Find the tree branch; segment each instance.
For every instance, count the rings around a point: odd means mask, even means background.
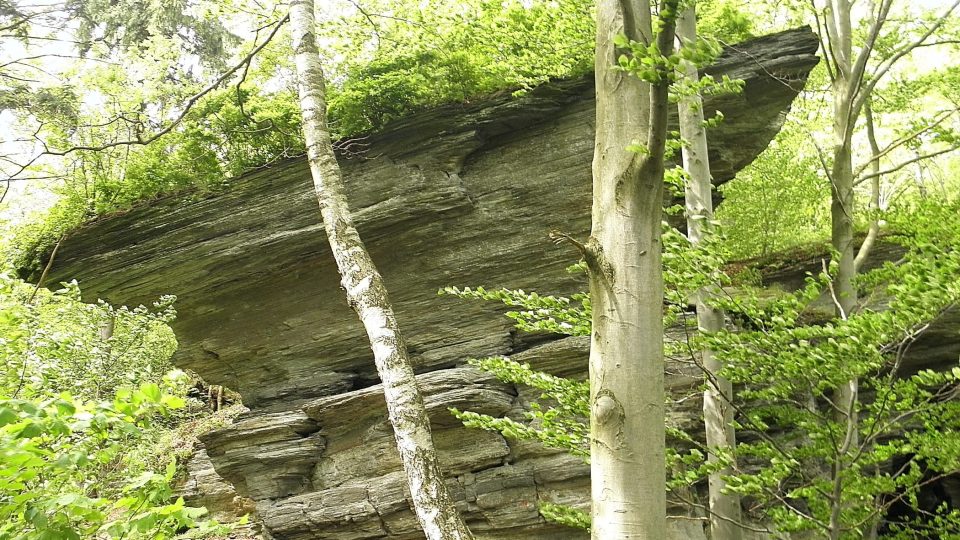
[[[882,150],[871,144],[873,154],[870,161],[860,166],[854,173],[854,177],[858,179],[855,183],[856,186],[861,182],[860,176],[866,168],[871,166],[875,160],[879,160],[894,150],[936,127],[949,118],[960,109],[951,109],[953,110],[943,111],[939,118],[919,129],[904,135],[889,144]],[[872,127],[868,124],[867,129],[869,138]],[[869,107],[869,99],[865,106]],[[866,113],[872,115],[872,111]]]
[[[920,155],[905,161],[891,168],[866,175],[859,179],[856,183],[856,186],[875,177],[892,173],[898,171],[907,166],[916,162],[928,159],[951,152],[960,148],[960,143],[956,143],[944,149],[929,153]]]
[[[955,0],[953,4],[947,8],[943,14],[929,27],[925,33],[912,42],[905,45],[898,49],[889,57],[880,63],[867,82],[861,87],[855,102],[858,111],[862,106],[877,84],[897,61],[908,54],[914,49],[920,46],[947,21],[952,13],[960,4],[960,0]]]
[[[89,151],[96,152],[119,146],[136,145],[147,145],[169,133],[180,124],[198,101],[221,85],[240,69],[244,68],[254,59],[256,55],[266,47],[276,35],[281,27],[289,20],[289,15],[285,15],[275,25],[273,29],[264,42],[256,46],[235,65],[202,90],[192,96],[186,101],[180,114],[165,127],[159,131],[146,138],[138,136],[130,140],[115,141],[100,145],[79,145],[70,147],[64,150],[52,150],[47,147],[40,153],[21,166],[17,172],[9,176],[11,178],[16,177],[44,156],[65,156],[78,151]]]
[[[872,171],[875,175],[872,179],[869,208],[874,214],[871,218],[868,234],[861,245],[854,259],[854,269],[858,272],[869,254],[879,234],[880,228],[880,177],[880,159],[881,153],[879,149],[875,134],[874,118],[870,99],[865,103],[865,118],[868,140],[873,156],[870,162]]]

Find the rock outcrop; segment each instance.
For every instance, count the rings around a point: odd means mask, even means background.
[[[292,161],[239,178],[227,192],[196,200],[169,198],[125,214],[101,219],[75,234],[61,247],[50,280],[77,278],[87,296],[125,304],[147,303],[161,294],[178,294],[179,365],[239,392],[252,411],[235,424],[203,438],[212,466],[244,497],[253,500],[267,532],[278,540],[421,538],[410,508],[369,349],[360,325],[345,304],[323,234],[305,162]],[[547,232],[557,229],[579,238],[588,234],[594,123],[592,78],[551,83],[519,98],[504,96],[486,101],[448,106],[418,114],[364,140],[364,154],[341,157],[359,230],[386,279],[430,408],[442,461],[461,509],[479,538],[556,539],[585,537],[581,532],[546,524],[536,509],[544,501],[585,505],[589,484],[587,467],[575,458],[489,433],[464,429],[446,413],[448,406],[517,416],[534,395],[463,365],[468,358],[504,354],[566,375],[583,371],[587,343],[576,338],[554,341],[518,334],[494,306],[437,296],[437,289],[451,284],[538,288],[566,295],[584,287],[579,278],[564,271],[577,255],[548,241]],[[760,153],[780,128],[785,113],[816,62],[817,37],[801,28],[730,47],[706,72],[745,80],[743,94],[708,98],[705,111],[722,111],[726,120],[709,132],[714,182],[725,182]],[[670,385],[679,392],[697,380],[680,365],[671,367]],[[676,538],[703,537],[699,522],[676,520]],[[675,410],[677,423],[691,417]]]

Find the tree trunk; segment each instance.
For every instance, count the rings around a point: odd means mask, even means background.
[[[429,420],[384,283],[356,230],[349,210],[340,170],[333,151],[326,119],[325,85],[315,37],[314,0],[294,0],[289,11],[303,124],[309,162],[326,234],[340,273],[348,304],[355,310],[366,330],[383,387],[389,418],[393,426],[398,449],[407,479],[415,512],[427,540],[457,540],[473,538],[456,511],[441,473],[431,435]]]
[[[838,315],[845,318],[853,312],[858,302],[857,292],[852,282],[856,274],[854,262],[855,257],[854,244],[854,180],[852,162],[852,138],[846,130],[845,121],[837,119],[834,131],[837,140],[833,155],[834,163],[831,172],[832,191],[831,208],[832,230],[832,246],[839,254],[839,266],[834,281],[834,287],[837,298]],[[848,97],[835,93],[836,105],[835,115],[847,117],[850,113]]]
[[[103,305],[103,319],[100,321],[98,329],[100,343],[99,368],[102,371],[105,365],[114,361],[111,340],[114,336],[116,320],[115,315],[111,307]],[[93,373],[93,380],[95,391],[94,395],[97,400],[102,399],[101,392],[101,378]]]
[[[712,187],[702,100],[698,94],[683,96],[679,101],[679,124],[681,137],[685,142],[682,152],[682,163],[689,176],[685,192],[688,238],[694,247],[699,245],[713,217]],[[707,381],[703,402],[704,422],[709,462],[718,461],[720,455],[732,457],[736,443],[733,425],[732,384],[719,374],[722,366],[710,349],[703,349],[700,354]],[[741,511],[739,494],[722,493],[727,484],[723,477],[733,474],[731,467],[725,467],[709,475],[709,501],[711,536],[712,540],[739,540],[741,536]],[[715,293],[708,287],[697,292],[695,300],[698,328],[701,333],[717,332],[724,328],[724,312],[711,306],[710,299]],[[690,5],[679,17],[676,34],[684,46],[695,44],[697,39],[695,5]],[[700,79],[697,67],[690,62],[682,62],[680,75],[692,83]]]
[[[590,270],[592,324],[590,362],[591,435],[592,535],[595,540],[641,539],[658,540],[666,539],[665,453],[662,308],[663,293],[660,234],[663,193],[663,156],[668,110],[668,73],[657,84],[649,84],[614,68],[619,54],[612,41],[620,33],[633,40],[648,43],[653,39],[649,2],[600,0],[597,10],[596,86],[597,114],[593,178],[592,231],[583,252]],[[669,55],[673,48],[673,22],[669,20],[657,38],[662,55]],[[625,148],[632,143],[642,144],[647,150],[638,154]],[[675,9],[676,2],[668,2],[664,9]]]
[[[828,14],[831,58],[834,67],[832,80],[834,116],[833,123],[834,134],[833,163],[830,173],[831,199],[832,247],[837,252],[838,264],[832,285],[837,317],[844,320],[853,313],[859,303],[854,281],[856,272],[854,241],[854,221],[855,209],[852,134],[859,112],[855,93],[859,85],[851,84],[861,76],[854,72],[851,14],[852,4],[847,0],[830,0]],[[835,416],[838,423],[845,428],[845,436],[837,450],[835,461],[830,468],[831,491],[829,533],[831,539],[838,538],[844,528],[841,520],[844,507],[843,498],[843,479],[848,463],[847,453],[857,445],[858,414],[857,409],[859,380],[853,377],[835,392]]]
[[[876,139],[875,128],[870,99],[865,102],[864,110],[867,133],[867,139],[871,150],[870,171],[871,175],[870,182],[870,199],[868,209],[871,213],[869,230],[867,235],[857,252],[854,262],[855,271],[859,272],[862,265],[869,255],[878,238],[882,224],[881,213],[881,203],[880,182],[881,178],[880,163],[881,150]]]

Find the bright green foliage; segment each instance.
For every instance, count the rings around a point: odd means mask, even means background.
[[[232,88],[214,94],[200,103],[179,129],[169,134],[159,143],[141,147],[79,152],[75,161],[67,168],[65,182],[57,189],[60,199],[42,221],[32,221],[18,228],[7,249],[13,264],[25,276],[32,272],[35,278],[46,263],[53,246],[61,235],[74,230],[93,217],[125,210],[154,198],[177,193],[185,197],[191,193],[201,195],[229,187],[231,181],[242,174],[290,158],[302,155],[304,151],[296,101],[289,92],[270,94],[253,94]]]
[[[501,357],[470,361],[506,382],[525,385],[541,391],[540,400],[533,402],[524,419],[498,418],[469,411],[451,411],[468,426],[499,432],[509,438],[539,441],[547,447],[565,450],[572,455],[589,460],[589,387],[587,382],[566,379],[533,370],[528,366]],[[591,327],[590,296],[585,293],[575,294],[571,298],[540,295],[519,290],[447,287],[438,292],[469,299],[495,301],[516,309],[505,313],[520,330],[530,332],[548,332],[576,336],[589,336]],[[692,249],[685,236],[665,223],[663,233],[666,301],[668,309],[664,324],[671,324],[679,319],[689,294],[722,275],[719,270],[722,259],[711,252],[717,243],[713,235],[707,235],[697,250]],[[698,460],[668,449],[671,476],[670,485],[674,487],[685,486],[701,478],[702,453]],[[589,528],[590,514],[565,506],[545,503],[540,506],[540,513],[547,519],[560,524],[581,528]],[[668,434],[686,447],[694,442],[681,431],[668,425]],[[585,271],[585,265],[581,263],[567,269],[573,273]]]
[[[590,530],[591,526],[591,517],[589,512],[580,510],[566,506],[545,502],[540,504],[539,509],[542,516],[549,521],[570,527]]]
[[[0,243],[0,257],[20,274],[20,277],[27,278],[32,274],[37,278],[47,263],[54,247],[63,234],[80,226],[85,221],[85,213],[82,206],[64,204],[55,206],[41,219],[32,220],[16,228],[11,235]]]
[[[670,99],[674,102],[684,96],[697,95],[704,96],[728,94],[737,94],[741,92],[745,82],[740,79],[732,79],[727,75],[723,75],[719,81],[711,76],[702,77],[699,81],[691,81],[685,78],[677,79],[670,87]],[[721,111],[715,111],[714,116],[704,120],[703,126],[707,128],[713,127],[723,121],[723,115]],[[711,59],[716,58],[712,55]]]
[[[699,340],[727,364],[724,374],[740,387],[739,398],[747,402],[737,420],[738,433],[752,434],[758,440],[738,445],[737,452],[749,466],[727,482],[733,490],[765,502],[767,515],[783,531],[816,530],[826,535],[832,509],[840,507],[843,538],[857,538],[884,514],[892,491],[906,492],[903,498],[916,504],[919,474],[897,476],[889,470],[889,459],[909,454],[935,471],[954,471],[960,466],[960,403],[948,399],[960,383],[960,367],[943,373],[924,371],[913,374],[900,368],[905,349],[942,310],[960,300],[960,256],[925,242],[917,244],[900,265],[890,264],[863,277],[860,285],[887,299],[887,309],[878,312],[868,309],[849,315],[847,319],[804,325],[803,319],[829,284],[829,275],[810,279],[806,290],[770,301],[747,296],[721,301],[722,307],[741,314],[756,329],[702,336]],[[839,389],[853,379],[859,379],[861,398],[853,405],[860,419],[850,422],[837,417],[833,400]],[[955,528],[939,531],[941,535],[960,533]],[[925,219],[913,214],[912,221],[922,223]]]
[[[700,39],[693,45],[686,43],[669,56],[663,56],[660,51],[656,42],[647,44],[627,39],[624,35],[614,37],[614,44],[624,52],[618,57],[615,68],[631,74],[644,81],[654,84],[666,79],[674,83],[678,78],[677,71],[684,60],[698,67],[706,66],[718,56],[722,49],[718,41],[708,37]],[[661,17],[667,16],[661,13]]]
[[[149,2],[141,0],[71,0],[66,3],[65,10],[78,25],[77,39],[80,54],[87,54],[95,43],[103,43],[112,49],[126,50],[139,47],[153,38],[176,36],[175,44],[194,57],[217,64],[221,63],[226,47],[237,40],[224,27],[220,19],[198,16],[200,10],[197,1],[182,0],[172,1],[154,0]]]
[[[472,360],[472,364],[492,373],[505,382],[527,385],[542,391],[540,399],[551,405],[545,406],[535,402],[527,415],[526,422],[519,422],[509,418],[497,418],[473,412],[452,409],[453,414],[467,426],[493,431],[497,431],[510,438],[540,440],[546,447],[564,449],[570,454],[589,460],[589,444],[587,419],[589,412],[589,392],[588,383],[554,376],[533,370],[527,365],[518,363],[505,358],[488,358],[481,360]]]
[[[0,320],[0,336],[6,336],[0,344],[0,351],[5,367],[1,394],[23,398],[48,397],[67,392],[82,399],[100,400],[112,396],[120,387],[143,383],[159,384],[170,369],[169,359],[176,347],[176,341],[167,325],[175,315],[172,305],[174,297],[164,297],[150,310],[142,306],[132,309],[124,307],[115,308],[105,303],[87,304],[81,302],[79,289],[74,282],[55,292],[39,291],[32,302],[27,301],[33,294],[33,287],[4,276],[0,282],[0,302],[3,306],[3,316]],[[112,336],[105,340],[101,338],[99,329],[112,320],[114,327]]]
[[[786,124],[773,143],[757,159],[721,188],[725,201],[717,208],[717,216],[725,224],[731,252],[738,258],[765,256],[796,246],[823,241],[830,237],[830,181],[827,174],[832,166],[832,95],[825,62],[813,70],[803,91],[794,102]],[[945,47],[923,47],[903,59],[871,93],[870,103],[873,113],[876,139],[881,156],[878,201],[879,211],[868,211],[871,186],[871,149],[868,144],[865,118],[856,119],[852,150],[856,186],[854,224],[863,232],[874,219],[889,219],[886,212],[906,199],[948,195],[956,192],[957,174],[941,172],[951,154],[940,154],[958,146],[956,105],[960,86],[960,70],[949,59],[953,53]],[[901,12],[889,18],[869,63],[876,65],[919,37],[932,22],[933,12],[943,10],[924,3],[894,2],[893,12]],[[790,3],[795,24],[809,19],[812,3]],[[956,42],[957,26],[951,19],[932,41]],[[866,27],[854,31],[855,50],[862,46]]]
[[[202,193],[228,186],[231,180],[246,172],[273,164],[281,160],[302,155],[304,151],[296,102],[289,92],[262,95],[231,89],[213,94],[195,109],[181,128],[167,136],[162,142],[119,155],[100,152],[84,153],[85,169],[76,171],[65,187],[66,204],[85,205],[91,215],[100,215],[126,209],[141,201],[184,190],[198,190]]]
[[[105,536],[109,538],[171,538],[179,528],[197,526],[197,520],[206,510],[185,507],[181,498],[171,503],[171,484],[175,471],[173,462],[161,473],[146,472],[135,478],[126,478],[115,470],[123,467],[123,451],[130,446],[141,443],[143,430],[154,416],[183,405],[182,400],[164,392],[155,383],[145,383],[136,390],[120,390],[112,402],[83,402],[67,394],[40,401],[0,398],[0,527],[0,538],[21,539],[79,539]]]
[[[722,0],[698,0],[696,4],[698,33],[711,36],[725,44],[737,43],[756,36],[754,25],[757,19],[756,14],[740,11],[744,4],[735,4]],[[751,11],[758,6],[750,5]]]
[[[383,0],[363,3],[362,11],[344,5],[345,16],[331,19],[324,30],[325,35],[336,36],[327,52],[333,82],[329,106],[334,128],[343,136],[373,130],[417,110],[442,103],[463,102],[494,91],[523,91],[551,79],[584,75],[593,69],[594,33],[594,3],[589,0],[432,0],[416,3]],[[720,0],[698,4],[702,17],[703,34],[731,43],[751,37],[751,20],[730,3]],[[711,42],[705,39],[696,51],[688,50],[682,54],[700,57]]]
[[[831,512],[839,507],[839,538],[861,538],[864,532],[879,525],[888,508],[894,504],[923,509],[917,493],[933,475],[960,469],[960,404],[952,398],[960,387],[960,365],[942,372],[903,370],[903,354],[931,321],[960,300],[960,255],[946,247],[960,244],[960,202],[928,201],[892,215],[898,238],[909,250],[903,259],[860,277],[859,285],[885,306],[882,310],[864,309],[841,320],[831,318],[830,273],[810,277],[801,292],[772,294],[749,288],[719,295],[714,300],[744,327],[701,336],[668,348],[674,356],[708,347],[726,364],[722,374],[738,386],[736,430],[742,439],[737,447],[736,474],[727,480],[732,489],[754,501],[755,518],[766,520],[782,532],[809,531],[828,536]],[[524,421],[457,412],[467,425],[499,431],[510,438],[534,439],[583,457],[589,449],[587,425],[576,425],[589,415],[587,385],[541,374],[503,359],[490,359],[477,364],[509,382],[532,385],[544,391],[543,400]],[[570,302],[525,292],[446,289],[462,297],[500,301],[522,309],[510,313],[520,328],[583,335],[589,332],[589,311],[570,308]],[[690,251],[679,232],[664,235],[666,282],[676,284],[667,300],[679,317],[685,292],[706,284],[727,285],[730,281],[718,270],[723,258],[713,253],[719,240],[708,234],[708,247],[700,253]],[[683,488],[732,463],[727,455],[708,465],[701,444],[683,432],[671,430],[677,449],[669,453],[670,489]],[[941,537],[960,534],[960,514],[932,514],[920,522],[894,523],[880,529],[887,537],[914,538],[932,529]],[[848,422],[837,416],[832,398],[853,378],[861,381],[856,420]],[[557,521],[583,527],[578,511],[552,506],[541,511]],[[891,470],[891,460],[912,458],[902,471]],[[589,306],[589,298],[581,296],[580,305]]]
[[[661,242],[663,247],[662,260],[664,283],[664,302],[666,309],[664,316],[664,325],[669,326],[682,320],[684,313],[688,308],[690,296],[696,291],[709,287],[729,285],[730,279],[722,270],[725,260],[722,254],[723,238],[718,232],[716,220],[703,226],[703,236],[696,246],[692,245],[686,235],[664,221],[662,225]]]
[[[454,295],[461,298],[499,302],[511,308],[522,308],[505,312],[505,316],[513,320],[519,330],[529,332],[544,332],[575,336],[589,336],[591,328],[591,307],[588,293],[576,293],[569,298],[541,294],[521,290],[499,289],[491,290],[480,287],[446,287],[438,293]],[[695,250],[684,234],[664,222],[662,226],[663,261],[665,288],[665,303],[668,309],[665,315],[665,324],[669,325],[675,322],[686,307],[689,294],[706,286],[716,284],[728,284],[729,280],[722,270],[724,259],[720,254],[723,242],[722,236],[711,232],[717,222],[710,224],[699,246]],[[585,272],[586,268],[584,262],[567,268],[572,273]]]
[[[254,92],[245,89],[238,92],[235,88],[213,94],[196,112],[197,121],[183,135],[184,142],[189,141],[195,135],[205,140],[207,144],[200,144],[204,152],[216,157],[221,164],[219,183],[223,182],[255,169],[271,165],[280,160],[301,156],[306,152],[300,127],[300,113],[294,92],[286,90],[272,93]]]
[[[543,1],[437,0],[415,3],[385,0],[378,2],[364,2],[364,11],[329,22],[325,34],[341,36],[330,52],[330,69],[336,75],[342,75],[342,84],[335,84],[329,105],[334,126],[340,134],[353,134],[374,129],[423,107],[467,100],[498,90],[526,89],[553,78],[584,74],[592,68],[593,35],[592,2],[585,0]]]
[[[550,79],[584,75],[593,67],[593,3],[589,0],[546,1],[434,0],[418,3],[380,0],[332,7],[322,29],[328,60],[330,121],[334,131],[345,138],[373,130],[417,110],[439,104],[465,102],[498,91],[523,91]],[[229,187],[230,181],[243,173],[303,153],[297,97],[285,78],[290,66],[282,33],[253,63],[243,84],[227,86],[201,99],[178,127],[148,147],[122,145],[101,151],[80,151],[34,172],[63,177],[59,203],[42,222],[28,225],[16,233],[12,248],[14,264],[26,274],[40,271],[57,239],[95,217],[128,209],[138,203],[173,193],[202,193]],[[81,63],[65,71],[48,89],[0,88],[0,107],[20,111],[26,137],[33,137],[34,121],[44,122],[37,135],[54,151],[80,145],[96,147],[148,136],[163,128],[180,110],[184,102],[224,67],[233,38],[219,26],[236,7],[188,2],[184,10],[173,13],[162,3],[143,7],[129,1],[102,6],[96,2],[73,5],[83,36],[99,23],[104,39],[78,45],[90,57],[112,61]],[[701,3],[702,31],[730,43],[749,36],[750,21],[725,0]],[[699,85],[674,91],[728,91],[733,83],[706,79]],[[199,59],[204,69],[191,69],[194,59]],[[704,50],[681,52],[695,56]]]
[[[82,303],[75,283],[53,294],[5,275],[0,275],[0,413],[0,539],[47,540],[102,538],[140,538],[154,540],[174,537],[177,530],[223,531],[215,522],[198,520],[206,510],[186,507],[182,500],[173,500],[171,487],[177,467],[168,455],[160,459],[132,450],[150,446],[171,413],[185,405],[186,376],[181,372],[170,372],[169,358],[177,344],[167,324],[173,318],[172,297],[165,297],[151,310],[144,308],[115,308],[103,303],[90,305]],[[113,321],[112,335],[100,332],[109,319]],[[158,460],[163,462],[158,470],[152,467]]]
[[[508,306],[524,308],[518,311],[509,311],[504,314],[515,322],[517,328],[529,332],[546,332],[569,335],[589,336],[591,318],[588,294],[575,294],[572,298],[548,296],[542,296],[536,293],[528,293],[522,290],[513,290],[501,289],[489,291],[482,287],[469,288],[445,287],[439,294],[450,294],[465,298],[498,301]]]
[[[960,228],[953,226],[958,219],[957,213],[960,208],[960,197],[955,195],[952,201],[932,198],[927,198],[910,201],[901,201],[888,217],[889,227],[897,242],[916,250],[946,250],[954,246],[960,245]]]
[[[795,119],[789,121],[770,145],[755,161],[738,173],[736,179],[720,187],[725,201],[717,208],[717,217],[723,224],[731,256],[738,258],[769,255],[794,246],[829,237],[829,184],[821,173],[822,169],[814,148],[809,147],[810,133]]]

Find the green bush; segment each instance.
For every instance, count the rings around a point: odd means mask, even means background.
[[[185,405],[186,375],[172,370],[169,359],[177,344],[167,324],[173,319],[172,296],[161,299],[153,308],[114,308],[104,303],[82,304],[76,283],[52,293],[0,273],[0,451],[0,539],[59,540],[98,538],[139,538],[155,540],[174,537],[178,531],[192,528],[199,532],[224,530],[216,522],[199,520],[206,510],[186,507],[183,500],[171,497],[177,462],[166,457],[160,469],[153,469],[158,459],[133,449],[154,446],[170,416]]]

